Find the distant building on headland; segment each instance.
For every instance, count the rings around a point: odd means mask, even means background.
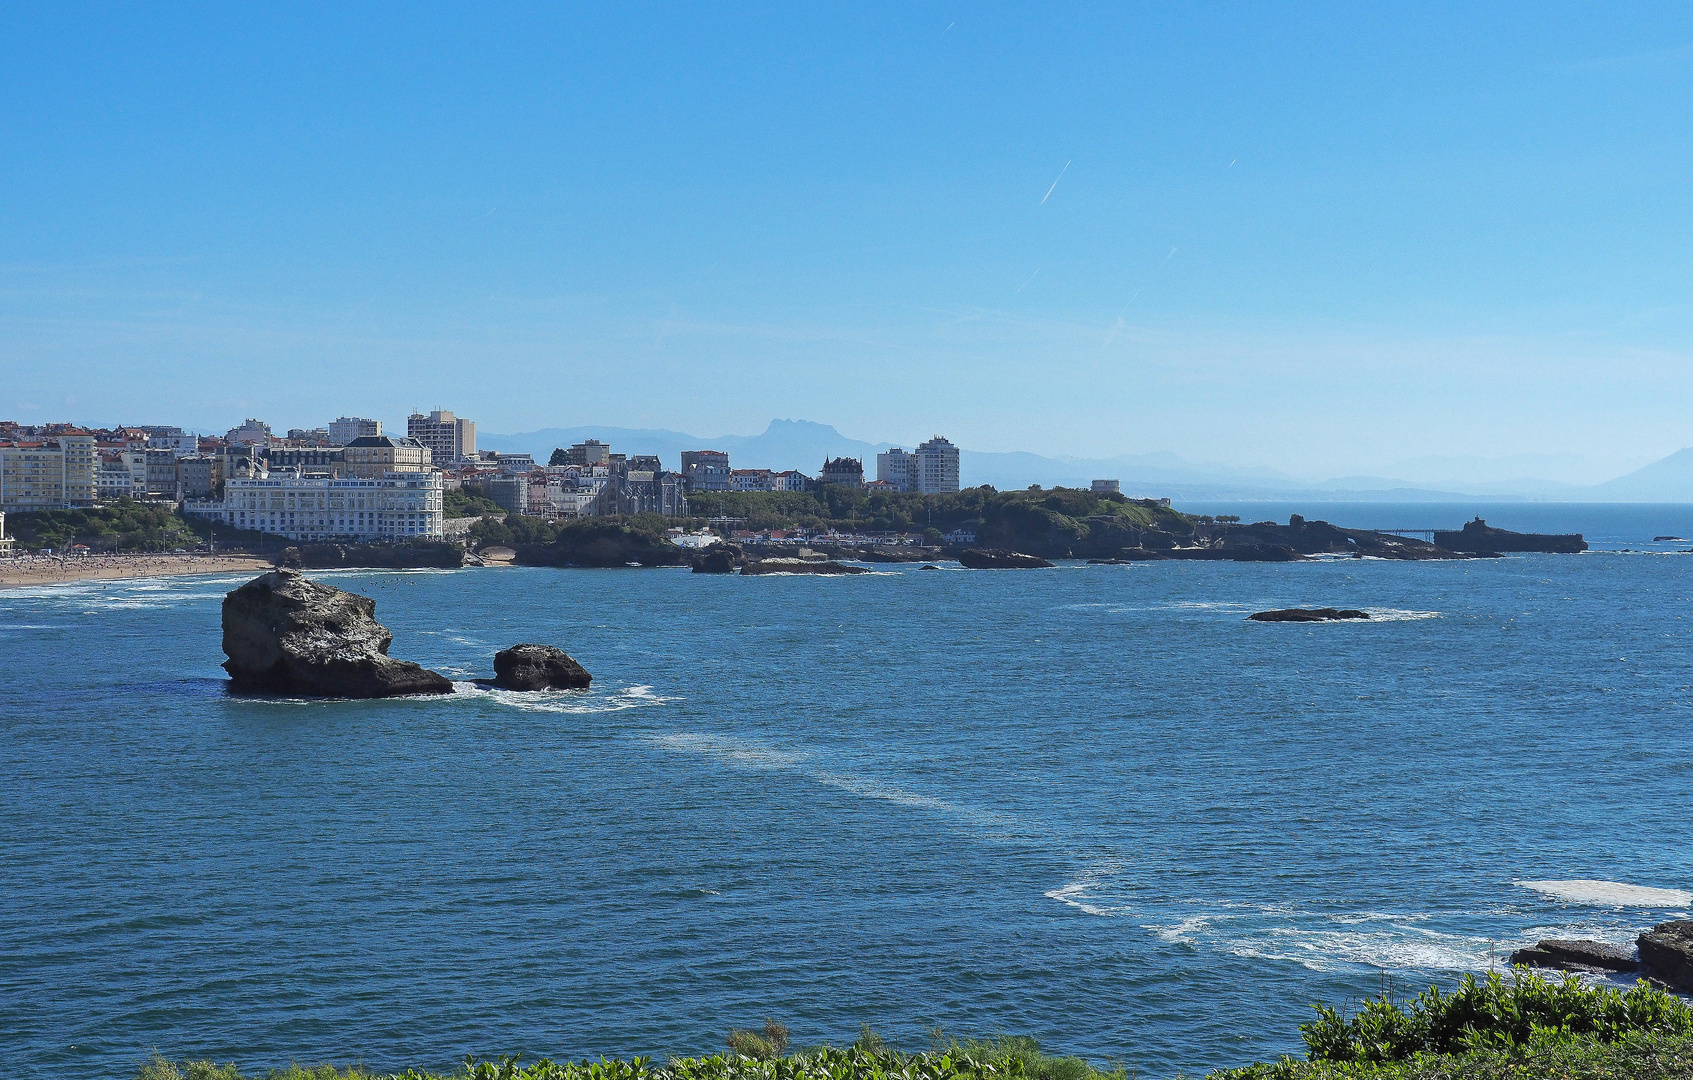
[[[897,446],[877,455],[877,480],[891,484],[894,490],[927,494],[959,491],[959,451],[949,440],[937,435],[908,452]]]
[[[331,421],[327,427],[328,443],[333,446],[344,446],[361,437],[374,437],[383,435],[383,426],[380,420],[344,416]]]
[[[456,417],[452,411],[435,410],[426,416],[418,412],[408,416],[407,436],[416,440],[431,451],[434,461],[439,464],[453,461],[472,460],[477,457],[475,423],[467,419]]]
[[[1093,479],[1091,483],[1091,492],[1095,494],[1120,494],[1121,488],[1119,479]]]
[[[681,474],[686,490],[693,492],[732,491],[733,478],[728,453],[712,450],[682,451],[681,458]]]
[[[861,459],[841,457],[826,459],[818,479],[820,484],[856,488],[863,487],[864,477]]]

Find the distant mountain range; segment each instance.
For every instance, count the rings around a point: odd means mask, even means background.
[[[960,449],[961,482],[966,486],[985,484],[1004,489],[1044,486],[1086,486],[1095,478],[1119,479],[1126,494],[1196,501],[1445,502],[1475,499],[1586,502],[1693,502],[1693,447],[1613,479],[1590,485],[1498,475],[1500,468],[1552,463],[1561,459],[1524,457],[1484,463],[1478,459],[1419,459],[1401,463],[1409,471],[1442,477],[1434,482],[1371,476],[1346,476],[1318,482],[1303,481],[1272,470],[1192,462],[1168,452],[1098,458],[1050,457],[1024,452],[982,452]],[[864,442],[841,435],[833,426],[802,420],[774,420],[760,435],[704,437],[670,430],[591,426],[546,429],[509,435],[479,433],[479,448],[530,454],[543,463],[554,449],[593,438],[611,445],[616,452],[658,455],[669,467],[678,467],[683,450],[710,449],[726,451],[735,468],[798,469],[815,476],[826,458],[842,456],[862,458],[867,476],[873,479],[875,454],[901,444]]]

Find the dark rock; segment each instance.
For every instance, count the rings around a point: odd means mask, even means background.
[[[1248,620],[1264,622],[1312,622],[1346,620],[1367,620],[1371,618],[1368,613],[1353,609],[1317,608],[1313,609],[1287,609],[1257,612],[1248,616]]]
[[[811,574],[832,575],[861,574],[870,572],[867,568],[846,565],[833,561],[818,561],[796,558],[770,558],[747,562],[741,569],[742,575],[791,574]]]
[[[725,545],[717,544],[706,549],[691,559],[692,573],[728,574],[733,572],[737,564],[736,553],[728,549]]]
[[[375,600],[303,578],[296,570],[280,569],[257,578],[227,594],[222,606],[223,650],[230,659],[224,664],[236,692],[359,698],[452,693],[451,680],[416,664],[386,656],[393,635],[374,619]]]
[[[1638,938],[1638,945],[1641,961],[1651,975],[1683,991],[1693,991],[1693,920],[1677,920],[1659,924]]]
[[[1437,546],[1455,552],[1490,553],[1517,552],[1579,553],[1587,550],[1588,546],[1580,534],[1525,534],[1490,527],[1479,516],[1456,531],[1438,531],[1434,533],[1434,542]]]
[[[1540,941],[1536,947],[1517,950],[1510,957],[1510,964],[1578,972],[1629,972],[1638,970],[1641,966],[1633,949],[1590,940],[1563,940],[1550,939]]]
[[[959,556],[960,563],[967,568],[982,569],[1044,568],[1053,567],[1052,563],[1039,557],[1001,549],[965,549]]]
[[[1552,953],[1538,948],[1524,948],[1514,951],[1509,958],[1509,964],[1516,966],[1524,966],[1542,968],[1557,968],[1557,962]]]
[[[939,567],[931,564],[927,564],[920,567],[919,570],[924,571],[928,571],[939,570]]]
[[[285,549],[278,564],[292,568],[455,568],[467,565],[464,548],[455,542],[419,540],[400,544],[364,543],[327,543],[305,544]]]
[[[496,676],[491,685],[508,690],[529,691],[553,689],[584,689],[590,685],[592,677],[579,663],[561,650],[553,646],[527,643],[515,645],[496,654],[494,661]]]

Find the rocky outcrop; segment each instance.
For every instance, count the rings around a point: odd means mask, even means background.
[[[806,574],[839,575],[869,573],[867,568],[847,565],[834,561],[821,561],[793,558],[771,558],[748,561],[741,569],[742,575],[787,574]]]
[[[531,691],[554,689],[584,689],[590,686],[592,676],[573,658],[555,646],[526,643],[513,646],[496,654],[494,661],[496,678],[483,684],[510,690]]]
[[[1510,964],[1578,972],[1632,972],[1640,969],[1641,964],[1633,949],[1590,940],[1567,940],[1547,939],[1539,942],[1536,947],[1517,950],[1511,954]]]
[[[675,566],[683,563],[685,552],[660,530],[629,525],[612,518],[587,518],[561,526],[554,541],[548,544],[520,544],[515,546],[516,560],[519,565],[592,567],[655,566]]]
[[[734,571],[740,560],[737,552],[722,544],[715,544],[690,557],[692,573],[729,574]]]
[[[1054,566],[1051,562],[1039,557],[1002,549],[971,548],[963,550],[958,557],[960,562],[965,568],[976,569],[1048,568]]]
[[[229,658],[224,665],[236,692],[332,697],[367,698],[452,693],[452,681],[419,665],[386,656],[393,635],[374,619],[375,600],[306,579],[295,571],[280,568],[227,593],[222,608],[223,650]]]
[[[1580,534],[1526,534],[1490,527],[1479,516],[1456,531],[1438,531],[1433,534],[1435,545],[1456,552],[1495,554],[1507,552],[1579,553],[1587,550],[1588,546]]]
[[[1684,991],[1693,991],[1693,920],[1678,920],[1659,924],[1649,931],[1640,935],[1637,942],[1642,963],[1653,976],[1674,987]]]
[[[1312,622],[1350,620],[1367,620],[1372,617],[1366,612],[1354,609],[1315,608],[1311,609],[1286,609],[1257,612],[1248,616],[1248,620],[1263,622]]]

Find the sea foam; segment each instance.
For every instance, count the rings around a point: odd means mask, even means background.
[[[1514,882],[1519,886],[1565,902],[1604,907],[1683,908],[1693,906],[1693,892],[1678,889],[1643,886],[1597,879],[1570,879],[1566,880],[1530,880]]]

